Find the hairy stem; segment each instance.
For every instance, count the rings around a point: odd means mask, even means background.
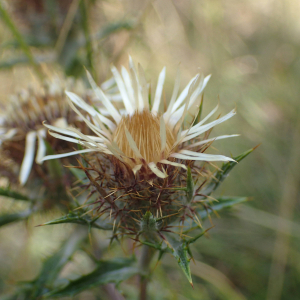
[[[141,274],[139,279],[140,281],[140,295],[139,300],[147,300],[147,286],[149,281],[150,269],[150,264],[152,259],[155,252],[155,249],[149,247],[145,245],[144,245],[142,249],[142,251],[140,261],[140,266]]]

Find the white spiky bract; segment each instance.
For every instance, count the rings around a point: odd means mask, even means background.
[[[71,92],[65,92],[70,99],[69,103],[72,108],[86,123],[95,134],[94,136],[87,136],[72,128],[63,129],[46,124],[50,134],[57,138],[82,145],[88,149],[84,150],[74,151],[68,154],[49,156],[44,157],[43,160],[96,151],[114,156],[120,161],[129,165],[135,174],[140,171],[143,164],[161,179],[168,176],[162,165],[172,165],[178,167],[186,168],[184,161],[233,161],[233,159],[225,156],[201,153],[190,150],[191,148],[213,142],[215,140],[232,137],[237,135],[225,135],[216,137],[212,139],[201,139],[201,135],[235,115],[235,109],[217,120],[207,123],[206,122],[216,111],[218,107],[214,109],[201,121],[184,130],[183,123],[187,113],[197,115],[200,102],[200,97],[209,80],[210,75],[204,78],[198,74],[193,78],[178,96],[180,80],[177,72],[173,93],[166,111],[161,114],[160,110],[163,88],[166,75],[166,68],[164,68],[159,75],[153,102],[149,104],[149,92],[143,69],[139,65],[137,71],[131,58],[129,58],[129,71],[122,66],[120,73],[116,68],[112,66],[112,72],[124,104],[125,114],[122,114],[94,81],[91,75],[87,72],[88,78],[96,97],[106,108],[109,115],[105,116],[82,100],[79,96]],[[83,115],[78,109],[85,111],[88,115]],[[176,162],[177,158],[181,162]]]

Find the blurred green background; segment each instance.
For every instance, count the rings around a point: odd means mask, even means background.
[[[253,153],[238,165],[225,182],[218,194],[249,196],[251,200],[212,220],[215,226],[209,233],[209,238],[200,240],[192,247],[196,263],[191,265],[195,289],[190,287],[177,267],[166,257],[156,269],[150,287],[151,299],[230,299],[273,300],[286,299],[293,300],[300,299],[300,212],[299,208],[300,158],[300,33],[300,0],[200,0],[196,1],[182,0],[145,1],[133,0],[56,1],[18,0],[1,2],[23,38],[19,39],[2,12],[0,23],[0,104],[4,110],[9,95],[39,80],[39,62],[45,70],[84,78],[84,66],[91,70],[99,83],[110,77],[110,64],[127,64],[129,54],[144,67],[147,79],[155,83],[159,72],[163,66],[167,66],[167,78],[164,91],[167,102],[171,94],[177,67],[180,62],[182,88],[199,70],[206,75],[211,73],[212,77],[204,93],[204,113],[209,112],[220,99],[221,110],[223,114],[237,106],[237,116],[214,130],[218,135],[240,133],[240,137],[213,144],[221,153],[237,155],[246,150],[261,143]],[[15,282],[30,280],[37,274],[43,258],[57,249],[61,241],[70,233],[72,226],[37,228],[33,226],[54,218],[56,212],[51,211],[46,215],[37,216],[28,221],[0,228],[0,294],[8,291]],[[74,299],[104,299],[99,293],[91,291],[80,294]],[[122,288],[133,300],[135,293],[132,285],[125,283]],[[12,204],[7,200],[0,200],[1,211],[9,210]],[[85,268],[78,269],[70,267],[75,273],[85,273]],[[74,259],[85,263],[79,252]]]

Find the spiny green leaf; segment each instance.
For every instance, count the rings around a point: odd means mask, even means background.
[[[20,213],[4,214],[0,215],[0,227],[10,223],[26,219],[31,215],[32,211],[33,210],[25,210],[27,211],[19,212]]]
[[[14,295],[10,295],[7,299],[39,299],[44,294],[49,291],[49,289],[53,283],[57,278],[58,274],[68,261],[74,252],[77,248],[79,244],[87,235],[85,231],[76,229],[76,230],[66,242],[62,246],[59,251],[47,259],[45,261],[43,265],[40,273],[35,280],[29,282],[25,282],[19,283],[19,287]]]
[[[139,269],[136,265],[136,262],[134,258],[127,259],[125,258],[119,258],[108,261],[103,261],[99,262],[97,268],[92,272],[77,279],[73,281],[70,281],[67,285],[60,289],[58,289],[45,295],[44,298],[53,298],[60,297],[73,296],[82,291],[105,284],[110,283],[115,283],[117,284],[139,273]]]
[[[22,194],[12,190],[8,188],[1,188],[0,186],[0,196],[3,196],[15,199],[15,200],[30,201],[32,200],[30,199],[26,196]]]
[[[207,232],[210,228],[202,232],[194,237],[189,239],[186,241],[186,245],[188,246],[193,243],[195,242]]]
[[[239,162],[247,156],[254,150],[257,148],[255,147],[233,158],[236,162],[230,161],[228,162],[223,164],[220,170],[216,172],[212,178],[211,182],[209,183],[202,192],[200,193],[208,196],[209,195],[219,187],[219,186],[225,179],[229,174],[229,173],[237,164]]]
[[[162,242],[158,244],[151,243],[146,241],[141,241],[142,244],[153,248],[159,251],[158,261],[161,260],[162,256],[166,253],[169,252],[167,253],[172,253],[172,249],[164,245]]]
[[[186,277],[191,285],[193,286],[190,268],[190,258],[188,257],[189,249],[188,251],[188,246],[185,240],[176,241],[173,237],[168,236],[168,242],[170,243],[173,256],[177,259],[178,264]]]
[[[211,204],[208,210],[210,211],[208,212],[219,211],[220,211],[224,209],[229,208],[237,204],[245,202],[249,200],[249,198],[247,197],[229,197],[223,196],[225,197],[221,197],[217,198],[217,201],[214,201],[212,205]],[[207,211],[205,210],[198,212],[200,216],[202,219],[207,217]]]
[[[85,230],[79,228],[75,230],[73,234],[69,237],[59,250],[59,251],[47,259],[44,263],[42,269],[37,278],[37,279],[32,282],[32,289],[30,299],[35,299],[40,296],[47,292],[46,287],[50,287],[56,279],[59,273],[69,260],[73,254],[77,249],[79,245],[87,236],[87,234]]]
[[[242,203],[248,201],[249,198],[245,197],[227,197],[223,196],[225,197],[220,197],[216,199],[218,201],[214,201],[205,211],[203,208],[198,208],[196,211],[198,216],[203,220],[207,218],[211,213],[220,211],[224,209],[228,209],[236,204]],[[199,227],[193,220],[191,227],[185,230],[184,233],[187,233],[199,228]]]
[[[141,243],[150,247],[154,248],[158,250],[162,250],[162,245],[161,243],[157,244],[152,243],[145,241],[141,241]]]
[[[74,223],[88,226],[94,228],[106,230],[112,230],[113,226],[112,225],[108,223],[102,222],[97,218],[91,218],[91,216],[79,210],[71,212],[64,216],[50,221],[40,225],[39,226],[51,225],[67,223]]]
[[[236,204],[242,203],[248,201],[249,198],[247,197],[229,197],[223,196],[225,197],[219,197],[209,206],[208,211],[200,209],[197,210],[198,215],[200,216],[202,220],[208,217],[209,214],[214,212],[215,210],[216,212],[224,209],[229,208]]]

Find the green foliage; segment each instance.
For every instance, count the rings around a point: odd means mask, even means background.
[[[190,259],[188,256],[189,253],[188,246],[187,242],[183,240],[178,241],[174,240],[176,239],[168,238],[168,240],[171,245],[171,251],[173,255],[176,259],[179,266],[188,280],[191,285],[192,285],[192,280],[190,268]]]
[[[31,299],[35,299],[35,298],[40,296],[44,293],[47,286],[51,287],[57,278],[60,272],[65,265],[69,260],[78,247],[81,242],[85,239],[87,235],[85,231],[81,230],[76,230],[64,243],[59,251],[47,259],[44,263],[42,269],[37,278],[37,279],[32,282],[33,289],[31,293]]]
[[[55,219],[40,225],[39,226],[51,225],[67,223],[73,223],[77,224],[86,225],[90,228],[88,229],[95,228],[105,230],[112,230],[112,227],[113,228],[111,224],[105,222],[101,222],[98,217],[93,218],[84,211],[80,210],[76,210],[71,212],[70,212],[66,215],[62,217],[58,218]]]
[[[204,220],[209,217],[212,213],[216,213],[221,211],[224,210],[229,209],[235,205],[242,203],[243,203],[249,200],[249,198],[245,197],[229,197],[225,196],[223,197],[219,197],[209,205],[205,205],[205,209],[203,208],[198,207],[196,210],[197,215],[199,216],[201,220]],[[187,233],[197,229],[199,229],[199,225],[198,225],[193,221],[190,227],[183,232]]]
[[[166,238],[166,242],[156,243],[157,244],[144,241],[141,243],[155,249],[159,251],[158,261],[160,260],[165,253],[171,253],[176,259],[179,266],[188,280],[191,285],[193,286],[190,268],[190,261],[192,258],[192,254],[189,246],[196,241],[205,234],[207,230],[203,231],[194,237],[188,239],[180,238],[178,241],[174,236],[169,234]]]
[[[59,289],[52,291],[44,296],[44,298],[51,298],[71,296],[71,297],[82,291],[101,285],[109,283],[115,283],[117,284],[123,281],[128,279],[133,276],[139,274],[139,270],[136,265],[136,261],[133,257],[131,258],[118,258],[107,261],[100,261],[94,271],[86,275],[82,276],[75,280],[71,281],[66,285]]]
[[[7,297],[6,299],[37,299],[49,291],[53,289],[53,286],[59,274],[62,269],[70,259],[79,246],[82,242],[87,236],[86,231],[76,229],[72,235],[65,241],[60,249],[55,253],[44,261],[42,268],[39,274],[36,279],[32,281],[19,284],[20,288],[18,288],[15,294]]]
[[[32,201],[29,197],[20,193],[10,189],[11,188],[4,188],[0,187],[0,196],[2,196],[15,199],[16,200],[28,201]]]
[[[207,210],[203,210],[202,208],[197,209],[197,212],[201,219],[206,219],[209,215],[209,214],[213,212],[217,212],[225,209],[230,208],[235,205],[241,203],[248,201],[249,198],[245,197],[229,197],[225,196],[223,197],[219,197],[215,199],[218,201],[213,201],[213,203],[208,206]]]
[[[226,178],[229,174],[230,172],[235,166],[257,148],[255,147],[233,158],[236,162],[230,161],[228,162],[223,164],[220,170],[217,171],[212,178],[211,182],[209,183],[201,193],[208,196],[217,189],[220,185]]]
[[[32,214],[32,210],[30,209],[28,209],[28,210],[17,213],[5,214],[0,214],[0,227],[8,224],[11,223],[26,219]]]
[[[179,266],[192,286],[192,280],[190,268],[190,261],[193,257],[189,246],[203,236],[205,232],[202,230],[191,238],[184,238],[185,234],[199,229],[199,225],[194,222],[183,232],[184,236],[180,235],[175,238],[174,234],[166,234],[163,242],[159,238],[160,227],[159,223],[165,218],[155,218],[151,212],[148,210],[140,220],[140,231],[138,235],[142,234],[144,240],[140,242],[159,251],[159,260],[166,253],[171,253],[175,258]],[[104,261],[93,272],[67,284],[68,285],[48,293],[46,297],[58,297],[74,295],[82,290],[112,281],[117,283],[137,273],[136,267],[129,267],[122,264],[115,264],[115,262],[111,262],[107,265]],[[112,223],[101,221],[99,217],[92,217],[87,213],[85,209],[81,208],[70,212],[64,216],[42,224],[43,225],[50,225],[66,223],[74,223],[88,226],[89,229],[94,228],[105,230],[113,230]],[[227,209],[237,204],[247,201],[247,197],[220,197],[213,201],[207,201],[203,202],[203,207],[199,205],[195,212],[202,220],[208,217],[210,213]],[[224,163],[221,170],[216,173],[206,190],[210,195],[228,175],[235,165],[253,151],[252,149],[234,158],[237,162]],[[194,205],[195,192],[195,188],[190,168],[188,168],[187,173],[186,194],[186,204],[190,206]],[[82,182],[86,182],[86,174],[80,169],[71,167],[71,171],[76,178]]]

